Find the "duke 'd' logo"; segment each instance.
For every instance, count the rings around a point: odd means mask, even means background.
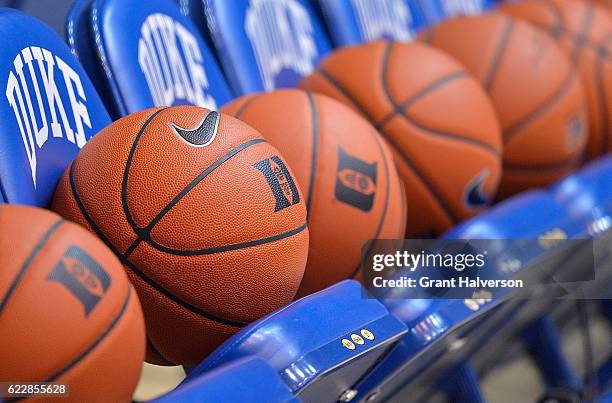
[[[368,163],[347,153],[339,146],[339,161],[337,171],[337,176],[335,190],[335,197],[340,201],[350,205],[366,212],[371,210],[375,197],[377,177],[377,162]]]
[[[71,246],[49,274],[46,280],[59,282],[79,300],[83,306],[86,317],[91,312],[109,288],[111,283],[111,279],[103,268],[91,257],[84,251],[76,246]]]
[[[80,77],[72,68],[59,57],[54,55],[48,49],[32,46],[23,49],[13,60],[14,69],[9,72],[5,94],[9,104],[13,109],[29,162],[34,186],[36,189],[37,159],[37,150],[41,149],[51,136],[57,138],[64,138],[81,149],[87,141],[84,127],[92,128],[90,118],[86,103],[86,98]],[[67,112],[67,105],[71,113]]]
[[[172,105],[177,101],[187,101],[185,102],[210,109],[217,109],[216,101],[207,91],[209,87],[209,82],[204,67],[204,60],[197,39],[189,30],[169,16],[160,13],[156,13],[148,16],[141,28],[141,36],[138,46],[138,61],[147,83],[151,95],[156,106],[167,106]]]
[[[276,201],[274,211],[277,212],[290,206],[300,203],[300,196],[294,181],[283,161],[277,155],[272,157],[258,162],[252,166],[261,171],[272,191]]]
[[[367,42],[384,38],[402,41],[407,41],[413,38],[413,33],[409,28],[412,23],[412,15],[405,0],[381,0],[376,2],[369,0],[352,0],[352,5],[359,24],[360,31]]]
[[[318,52],[313,36],[313,27],[307,10],[297,0],[250,0],[250,5],[246,12],[245,29],[252,46],[263,82],[264,89],[269,91],[274,89],[276,76],[284,69],[292,70],[302,76],[310,73],[314,68],[314,62]]]

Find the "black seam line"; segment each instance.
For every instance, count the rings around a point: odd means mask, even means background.
[[[380,128],[381,133],[385,134],[388,141],[397,151],[399,155],[401,155],[404,162],[410,167],[430,193],[438,202],[440,206],[451,220],[455,222],[459,221],[459,217],[455,214],[446,201],[414,163],[392,139],[392,137],[382,128]],[[383,85],[383,90],[386,96],[391,103],[396,104],[389,90],[386,77],[387,75],[388,60],[394,43],[388,41],[383,59],[383,65],[381,71],[381,81]],[[402,115],[406,120],[408,120],[406,116]]]
[[[45,244],[53,234],[65,220],[60,219],[55,222],[38,242],[22,265],[17,275],[6,292],[4,298],[0,302],[0,315],[2,314],[3,310],[32,263]]]
[[[310,220],[310,214],[313,195],[314,192],[315,180],[317,172],[319,140],[319,121],[318,110],[313,95],[309,92],[306,93],[311,108],[312,120],[312,132],[313,140],[312,153],[310,177],[308,194],[306,200],[307,222]]]
[[[96,234],[119,258],[122,264],[137,275],[154,289],[172,301],[190,311],[209,320],[235,327],[243,327],[248,324],[231,320],[215,316],[180,299],[158,284],[127,259],[123,257],[121,253],[99,228],[88,213],[84,205],[77,192],[74,180],[74,161],[70,167],[69,177],[72,194],[81,213],[89,225]]]
[[[578,33],[574,38],[574,48],[571,55],[572,64],[576,64],[581,53],[583,49],[583,45],[588,41],[588,33],[590,33],[593,16],[593,9],[590,5],[585,3],[586,10],[584,10],[581,27]]]
[[[349,277],[352,278],[357,274],[362,265],[364,259],[368,258],[374,247],[379,236],[385,221],[388,209],[391,189],[390,188],[389,168],[387,160],[381,141],[378,137],[378,133],[372,132],[377,145],[380,151],[381,157],[383,161],[385,170],[385,181],[386,193],[385,195],[383,211],[372,241],[366,251],[361,257],[357,265],[354,269]],[[404,189],[400,189],[400,191],[404,191]]]
[[[389,41],[385,55],[383,69],[384,72],[383,83],[384,90],[387,97],[394,109],[391,118],[398,116],[403,117],[406,122],[420,130],[427,132],[431,135],[443,137],[447,139],[480,148],[486,152],[491,154],[498,158],[501,155],[500,150],[489,144],[470,137],[453,133],[442,131],[428,127],[422,124],[404,110],[404,109],[391,95],[386,78],[391,50],[394,43]],[[413,101],[417,101],[418,99],[434,89],[436,89],[456,79],[467,78],[472,77],[466,72],[454,72],[429,85],[415,94]],[[382,130],[384,125],[382,121],[374,126],[378,130]],[[411,101],[406,104],[410,105]]]
[[[548,164],[536,165],[527,165],[519,164],[503,163],[503,168],[507,170],[522,171],[555,171],[561,168],[570,167],[574,165],[577,161],[582,159],[582,154],[580,153],[562,161]]]
[[[560,8],[549,0],[542,0],[541,3],[552,13],[555,20],[554,25],[551,29],[551,34],[555,37],[559,37],[564,30],[564,19]]]
[[[150,351],[151,352],[156,355],[158,359],[166,364],[171,365],[176,365],[175,363],[167,359],[161,354],[152,341],[148,335],[146,337],[146,342],[147,346]]]
[[[193,256],[214,254],[224,252],[257,246],[291,237],[303,231],[307,228],[307,222],[298,227],[285,232],[264,238],[249,241],[240,243],[208,248],[197,250],[180,250],[167,247],[157,243],[151,239],[147,243],[159,250],[166,253],[178,256]]]
[[[596,42],[591,41],[588,37],[583,40],[580,45],[582,48],[586,48],[592,50],[597,53],[598,57],[608,61],[612,60],[612,58],[609,53],[605,45],[601,45]],[[562,30],[557,37],[563,36],[568,37],[571,41],[576,41],[576,34],[570,31]]]
[[[255,95],[251,95],[236,111],[233,115],[235,116],[233,117],[240,119],[241,116],[252,103],[259,97]]]
[[[500,39],[498,41],[493,58],[492,59],[487,73],[484,78],[483,83],[484,87],[489,93],[494,83],[506,49],[507,48],[513,27],[513,19],[506,16]]]
[[[506,144],[523,129],[530,124],[543,113],[545,112],[558,102],[566,92],[570,91],[571,85],[576,81],[576,75],[572,68],[569,72],[568,76],[558,90],[541,105],[537,109],[533,111],[506,130],[504,132],[502,137],[505,145]]]
[[[386,125],[390,120],[394,118],[396,114],[401,114],[404,110],[429,93],[441,87],[450,81],[468,76],[468,73],[464,71],[457,71],[442,77],[427,85],[416,93],[411,96],[405,101],[399,104],[394,104],[394,111],[390,113],[374,126],[378,127]]]
[[[375,122],[375,119],[373,117],[356,99],[340,82],[322,67],[320,66],[317,70],[318,73],[328,81],[346,97],[359,111],[363,115],[371,122]]]
[[[150,233],[158,222],[195,187],[210,174],[227,161],[237,154],[253,145],[266,142],[264,138],[256,138],[241,144],[228,152],[210,165],[195,178],[172,199],[152,220],[145,228],[136,227],[132,227],[138,237],[122,256],[127,259],[131,253],[135,250],[139,243],[143,241],[153,246],[161,246],[152,240]]]
[[[157,115],[166,110],[168,108],[163,108],[152,114],[144,123],[140,129],[131,146],[124,169],[121,187],[121,195],[123,212],[129,224],[133,229],[140,228],[136,223],[131,214],[128,203],[127,190],[129,178],[129,174],[133,158],[140,140],[149,125]]]
[[[608,149],[610,132],[609,131],[609,120],[608,111],[612,109],[608,107],[607,102],[608,101],[604,89],[604,75],[603,68],[604,61],[602,58],[598,58],[595,64],[595,74],[597,85],[597,92],[599,100],[601,127],[601,153],[605,153]],[[607,46],[612,40],[612,32],[604,40],[604,46]]]
[[[132,295],[132,289],[131,285],[128,285],[128,291],[122,306],[119,312],[113,319],[104,332],[96,338],[92,344],[91,344],[76,357],[63,368],[58,371],[46,380],[46,382],[51,382],[60,377],[81,361],[83,359],[104,340],[113,329],[126,312]]]
[[[556,5],[548,0],[542,0],[541,3],[548,8],[553,15],[555,19],[555,25],[548,29],[553,37],[558,38],[562,35],[570,37],[575,41],[576,35],[575,33],[568,31],[565,27],[564,19],[561,11]],[[582,47],[587,46],[591,48],[600,54],[600,56],[606,59],[608,58],[607,53],[605,46],[602,46],[592,41],[588,37],[584,37],[584,41],[581,45]]]

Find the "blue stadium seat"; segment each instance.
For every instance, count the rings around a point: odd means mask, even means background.
[[[248,326],[229,339],[190,373],[184,383],[188,385],[205,373],[234,360],[250,356],[260,357],[278,373],[293,394],[306,401],[335,402],[345,393],[350,393],[351,387],[360,379],[383,357],[391,350],[408,329],[376,299],[368,298],[363,288],[356,281],[346,280],[322,291],[303,298]]]
[[[205,0],[206,13],[215,45],[231,86],[237,95],[283,87],[293,87],[314,69],[319,61],[331,48],[330,43],[311,3],[305,0],[235,0],[231,1],[219,0]]]
[[[230,99],[231,94],[212,54],[204,42],[198,30],[188,17],[182,14],[178,4],[170,1],[152,0],[143,3],[137,0],[78,0],[69,16],[66,26],[68,41],[76,55],[83,59],[89,74],[104,88],[103,93],[109,96],[105,99],[115,118],[153,106],[193,104],[214,109]],[[94,58],[96,63],[89,63]]]
[[[205,402],[226,403],[243,402],[298,403],[299,399],[293,395],[278,373],[263,360],[254,356],[233,361],[218,368],[195,378],[167,394],[155,400],[154,403],[174,403]]]
[[[382,0],[374,2],[370,0],[318,0],[335,46],[342,46],[353,45],[383,39],[402,41],[409,41],[415,38],[417,31],[425,26],[425,21],[421,9],[417,3],[404,0]]]
[[[5,101],[0,109],[0,202],[33,205],[46,208],[49,204],[57,182],[80,148],[98,131],[110,122],[110,118],[89,79],[64,42],[48,27],[37,20],[20,12],[1,8],[0,15],[0,53],[4,74],[2,84]]]
[[[559,181],[551,187],[551,192],[558,202],[565,205],[573,216],[589,223],[594,231],[606,230],[612,226],[612,156],[605,156],[593,161],[574,174]]]
[[[509,335],[514,335],[521,331],[526,321],[535,319],[541,315],[542,311],[532,312],[520,321],[517,314],[524,306],[523,300],[509,301],[501,298],[476,300],[445,299],[418,300],[390,299],[383,301],[390,311],[403,321],[410,330],[388,357],[374,369],[372,373],[355,387],[362,399],[375,395],[377,399],[384,400],[397,394],[404,388],[421,393],[431,392],[444,386],[436,381],[445,378],[453,379],[466,377],[474,383],[474,375],[467,361],[486,344],[490,342],[491,334],[501,337],[502,331]],[[510,264],[515,259],[516,263],[507,269],[512,271],[527,270],[547,251],[532,242],[519,242],[526,239],[535,239],[554,230],[564,232],[569,239],[584,234],[584,225],[569,218],[566,210],[545,191],[531,191],[508,200],[475,218],[466,221],[444,235],[442,239],[477,239],[500,240],[500,243],[490,243],[489,256],[497,254]],[[473,389],[451,387],[452,393],[475,393]],[[510,315],[518,317],[516,323],[506,320]],[[450,396],[452,402],[466,396]]]
[[[366,0],[318,0],[335,46],[341,46],[352,45],[382,39],[401,41],[410,41],[417,35],[419,30],[437,23],[446,18],[451,18],[461,15],[474,15],[484,12],[496,3],[491,0],[380,0],[376,1]]]

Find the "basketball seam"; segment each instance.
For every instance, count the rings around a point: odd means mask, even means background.
[[[502,137],[505,144],[509,143],[510,140],[518,135],[524,128],[528,126],[543,113],[549,110],[554,105],[561,100],[563,95],[571,89],[572,85],[576,80],[576,76],[572,68],[570,68],[568,75],[558,89],[538,107],[509,128],[505,130]]]
[[[547,164],[530,165],[524,164],[520,164],[504,163],[503,166],[504,169],[529,171],[529,170],[536,171],[555,171],[562,168],[571,166],[583,157],[580,153],[576,155],[558,162]]]
[[[383,211],[379,220],[377,228],[374,235],[371,239],[375,240],[374,241],[370,243],[370,245],[360,259],[357,265],[349,277],[351,278],[355,277],[361,266],[364,259],[368,257],[372,250],[379,236],[385,221],[388,209],[389,202],[390,198],[391,186],[390,188],[389,168],[386,156],[384,152],[383,146],[381,144],[381,139],[378,138],[378,134],[375,132],[371,132],[374,136],[375,140],[380,151],[384,166],[385,170],[385,183],[386,191],[385,195]]]
[[[148,244],[166,252],[177,255],[189,255],[210,254],[222,251],[233,250],[260,244],[259,242],[272,237],[221,247],[205,248],[200,250],[188,251],[177,250],[162,245],[158,243],[151,238],[151,233],[156,225],[169,213],[171,209],[179,203],[187,194],[207,177],[224,163],[242,151],[253,145],[266,142],[264,138],[255,138],[239,145],[212,163],[177,194],[152,220],[145,228],[136,227],[132,227],[133,231],[137,234],[137,238],[123,255],[126,259],[136,248],[143,241]],[[128,166],[125,170],[129,170]],[[122,188],[122,196],[124,192]]]
[[[26,272],[46,243],[61,225],[61,224],[65,222],[63,219],[58,219],[47,231],[35,246],[22,265],[5,294],[3,298],[0,302],[0,317],[8,302],[23,278]]]
[[[542,3],[549,8],[549,11],[554,15],[555,21],[556,26],[550,27],[548,29],[553,37],[558,38],[562,35],[569,36],[574,42],[577,35],[565,28],[565,25],[561,10],[554,4],[549,1],[543,0]],[[599,56],[607,60],[608,56],[601,55],[601,51],[604,50],[605,52],[605,47],[600,45],[586,37],[584,41],[580,45],[581,47],[588,46],[592,48],[597,51]],[[539,24],[538,26],[546,29],[546,27]]]
[[[441,208],[452,221],[458,221],[459,219],[454,213],[450,207],[434,186],[428,181],[426,177],[418,168],[414,163],[394,142],[384,128],[380,128],[381,132],[386,134],[386,136],[389,142],[398,152],[398,153],[419,179],[432,196],[437,200]],[[393,105],[395,103],[389,91],[386,77],[387,73],[388,61],[394,42],[386,42],[385,54],[383,58],[383,64],[381,70],[381,79],[383,91],[388,99]]]
[[[312,152],[311,167],[309,188],[306,202],[307,222],[309,222],[312,201],[315,183],[315,178],[317,173],[319,138],[319,122],[318,109],[313,95],[309,91],[306,94],[310,104],[312,119],[312,133],[313,139]]]
[[[337,89],[366,117],[372,124],[375,120],[373,117],[356,99],[348,90],[344,85],[343,85],[334,77],[327,71],[321,66],[317,70],[318,73]]]
[[[91,352],[106,338],[126,312],[132,295],[132,287],[128,283],[128,291],[122,306],[119,312],[107,327],[104,332],[97,337],[92,343],[69,363],[46,380],[45,382],[52,382],[63,375],[71,369],[87,356]]]
[[[178,256],[193,256],[213,254],[230,251],[251,247],[257,246],[277,241],[291,237],[304,231],[307,227],[307,223],[305,223],[300,226],[290,230],[274,235],[268,237],[240,243],[220,246],[197,250],[179,250],[167,247],[159,244],[153,240],[147,241],[148,244],[163,252]]]
[[[165,358],[161,353],[156,347],[153,342],[150,338],[149,335],[146,335],[146,342],[148,350],[152,353],[156,355],[158,359],[166,364],[171,365],[175,365],[177,364]]]
[[[461,78],[468,75],[466,71],[456,71],[440,78],[428,84],[404,101],[396,106],[393,111],[383,118],[380,122],[376,123],[376,127],[383,126],[398,114],[411,105],[431,92],[441,87],[448,82],[458,78]]]
[[[236,111],[233,115],[237,118],[240,119],[241,116],[245,111],[257,98],[256,96],[252,95],[250,95],[244,102]]]
[[[603,67],[604,60],[599,56],[595,64],[597,85],[597,94],[599,99],[601,126],[601,135],[602,139],[601,144],[602,147],[600,152],[604,154],[607,150],[609,142],[609,121],[606,95],[603,89],[604,82]],[[612,34],[609,34],[604,40],[604,45],[606,45],[612,41]]]
[[[550,28],[551,34],[555,37],[559,37],[565,30],[564,25],[565,27],[564,19],[560,8],[549,0],[542,0],[542,4],[549,9],[549,10],[553,15],[554,20],[555,18],[555,26]]]
[[[574,48],[571,54],[571,59],[573,64],[576,64],[581,53],[584,45],[588,40],[588,33],[590,32],[592,23],[593,15],[593,8],[589,4],[585,4],[586,7],[583,13],[582,24],[580,29],[578,33],[573,37],[574,44]]]
[[[127,190],[129,178],[129,169],[136,151],[136,147],[141,137],[143,136],[146,129],[155,117],[168,108],[164,108],[158,110],[149,116],[141,127],[130,147],[130,151],[127,158],[126,163],[122,177],[121,190],[121,199],[123,212],[129,224],[138,237],[138,232],[134,229],[139,228],[132,216],[131,211],[130,213],[127,197]]]
[[[245,327],[246,323],[219,317],[192,305],[187,302],[182,300],[158,284],[122,255],[110,240],[106,236],[97,225],[90,216],[78,194],[74,180],[74,162],[70,165],[69,177],[71,192],[80,211],[90,227],[96,234],[119,258],[121,263],[137,275],[144,281],[161,294],[165,296],[170,300],[190,311],[209,320],[220,323],[229,325],[235,327]]]
[[[506,17],[500,38],[499,39],[487,73],[484,78],[483,82],[483,86],[489,93],[493,85],[502,61],[510,39],[514,24],[512,18]]]

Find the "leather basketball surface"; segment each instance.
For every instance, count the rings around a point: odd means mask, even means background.
[[[563,50],[547,35],[535,27],[520,20],[497,14],[489,14],[476,17],[465,17],[447,21],[433,28],[425,37],[429,43],[447,52],[465,65],[472,74],[480,81],[491,97],[501,124],[504,148],[504,170],[499,197],[505,197],[533,186],[544,186],[569,173],[579,164],[583,154],[588,133],[587,108],[581,81]]]
[[[366,45],[341,49],[324,59],[317,70],[300,84],[302,88],[323,93],[341,101],[366,117],[388,142],[405,186],[407,201],[407,236],[412,237],[439,235],[457,222],[483,211],[496,191],[501,173],[501,143],[499,125],[490,101],[478,82],[457,62],[440,51],[426,45],[413,43],[374,42]]]
[[[320,94],[312,94],[297,90],[278,90],[273,92],[243,97],[225,106],[222,111],[237,117],[255,128],[283,154],[293,169],[306,201],[310,238],[308,262],[298,295],[304,295],[322,289],[345,279],[359,276],[362,247],[369,239],[395,239],[403,237],[406,223],[404,192],[389,149],[384,140],[365,119],[338,101]]]
[[[100,132],[82,151],[62,178],[55,196],[53,207],[66,217],[81,223],[97,233],[120,257],[142,300],[149,344],[147,360],[163,364],[194,364],[200,361],[226,338],[250,322],[284,305],[293,299],[302,277],[307,257],[308,239],[305,203],[289,168],[278,151],[261,137],[257,131],[232,117],[193,106],[180,106],[145,110],[120,119]]]
[[[145,337],[143,317],[137,296],[129,282],[119,261],[101,241],[78,225],[65,221],[52,212],[23,206],[1,205],[0,210],[0,319],[0,354],[3,363],[0,367],[0,379],[24,382],[56,382],[69,384],[69,394],[66,401],[76,402],[89,401],[96,402],[129,401],[139,379],[145,350]]]
[[[589,108],[589,130],[588,150],[590,158],[612,151],[612,10],[586,1],[572,0],[546,0],[544,1],[525,1],[518,3],[504,5],[500,10],[513,16],[530,22],[550,33],[567,53],[579,72],[583,81]]]

